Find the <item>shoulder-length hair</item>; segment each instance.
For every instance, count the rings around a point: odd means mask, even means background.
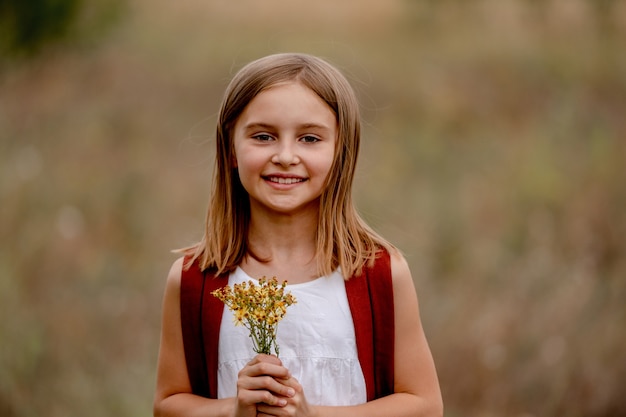
[[[382,247],[390,249],[391,245],[371,229],[359,216],[353,204],[352,195],[352,186],[360,143],[360,120],[359,105],[354,92],[346,78],[333,66],[321,59],[307,54],[283,53],[264,57],[248,64],[237,73],[227,87],[218,116],[216,132],[216,161],[213,174],[213,186],[206,218],[204,236],[199,243],[185,250],[191,257],[187,265],[198,259],[201,269],[211,269],[220,274],[232,271],[248,256],[254,256],[248,249],[248,237],[250,214],[249,196],[239,180],[237,169],[233,167],[234,154],[233,132],[236,121],[250,101],[261,92],[279,83],[293,81],[298,82],[314,91],[335,113],[337,122],[337,136],[334,160],[321,195],[316,240],[316,254],[318,273],[325,276],[339,267],[346,279],[360,272],[365,265],[374,261],[377,252]]]

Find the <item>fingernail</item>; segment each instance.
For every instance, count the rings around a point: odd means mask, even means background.
[[[279,399],[277,405],[283,407],[287,405],[287,401],[283,399]]]
[[[287,391],[287,396],[292,397],[295,395],[295,390],[291,388],[290,387]]]

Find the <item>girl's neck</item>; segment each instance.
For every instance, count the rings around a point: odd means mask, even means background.
[[[287,280],[291,283],[299,283],[308,281],[317,277],[316,248],[315,238],[317,225],[317,217],[309,216],[274,216],[270,218],[259,216],[252,216],[249,230],[248,243],[251,252],[254,256],[248,255],[241,266],[249,275],[259,278],[263,276],[276,276],[280,281]]]

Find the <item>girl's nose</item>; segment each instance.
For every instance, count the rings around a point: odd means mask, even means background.
[[[279,142],[278,147],[276,154],[272,158],[272,162],[283,166],[287,166],[299,163],[299,158],[294,148],[294,144],[289,141],[281,141],[282,143]]]

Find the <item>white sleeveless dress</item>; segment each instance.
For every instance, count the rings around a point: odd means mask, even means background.
[[[288,285],[286,289],[296,297],[297,303],[289,307],[285,316],[278,326],[277,339],[280,350],[280,359],[302,386],[308,402],[314,405],[358,405],[366,402],[366,387],[357,352],[353,321],[349,307],[343,277],[338,270],[329,276],[318,278],[312,281],[300,284]],[[218,398],[236,397],[236,384],[238,372],[255,356],[247,328],[234,325],[232,312],[225,308],[220,330],[218,369]],[[256,281],[245,273],[241,268],[237,268],[229,277],[229,286],[249,280]]]

